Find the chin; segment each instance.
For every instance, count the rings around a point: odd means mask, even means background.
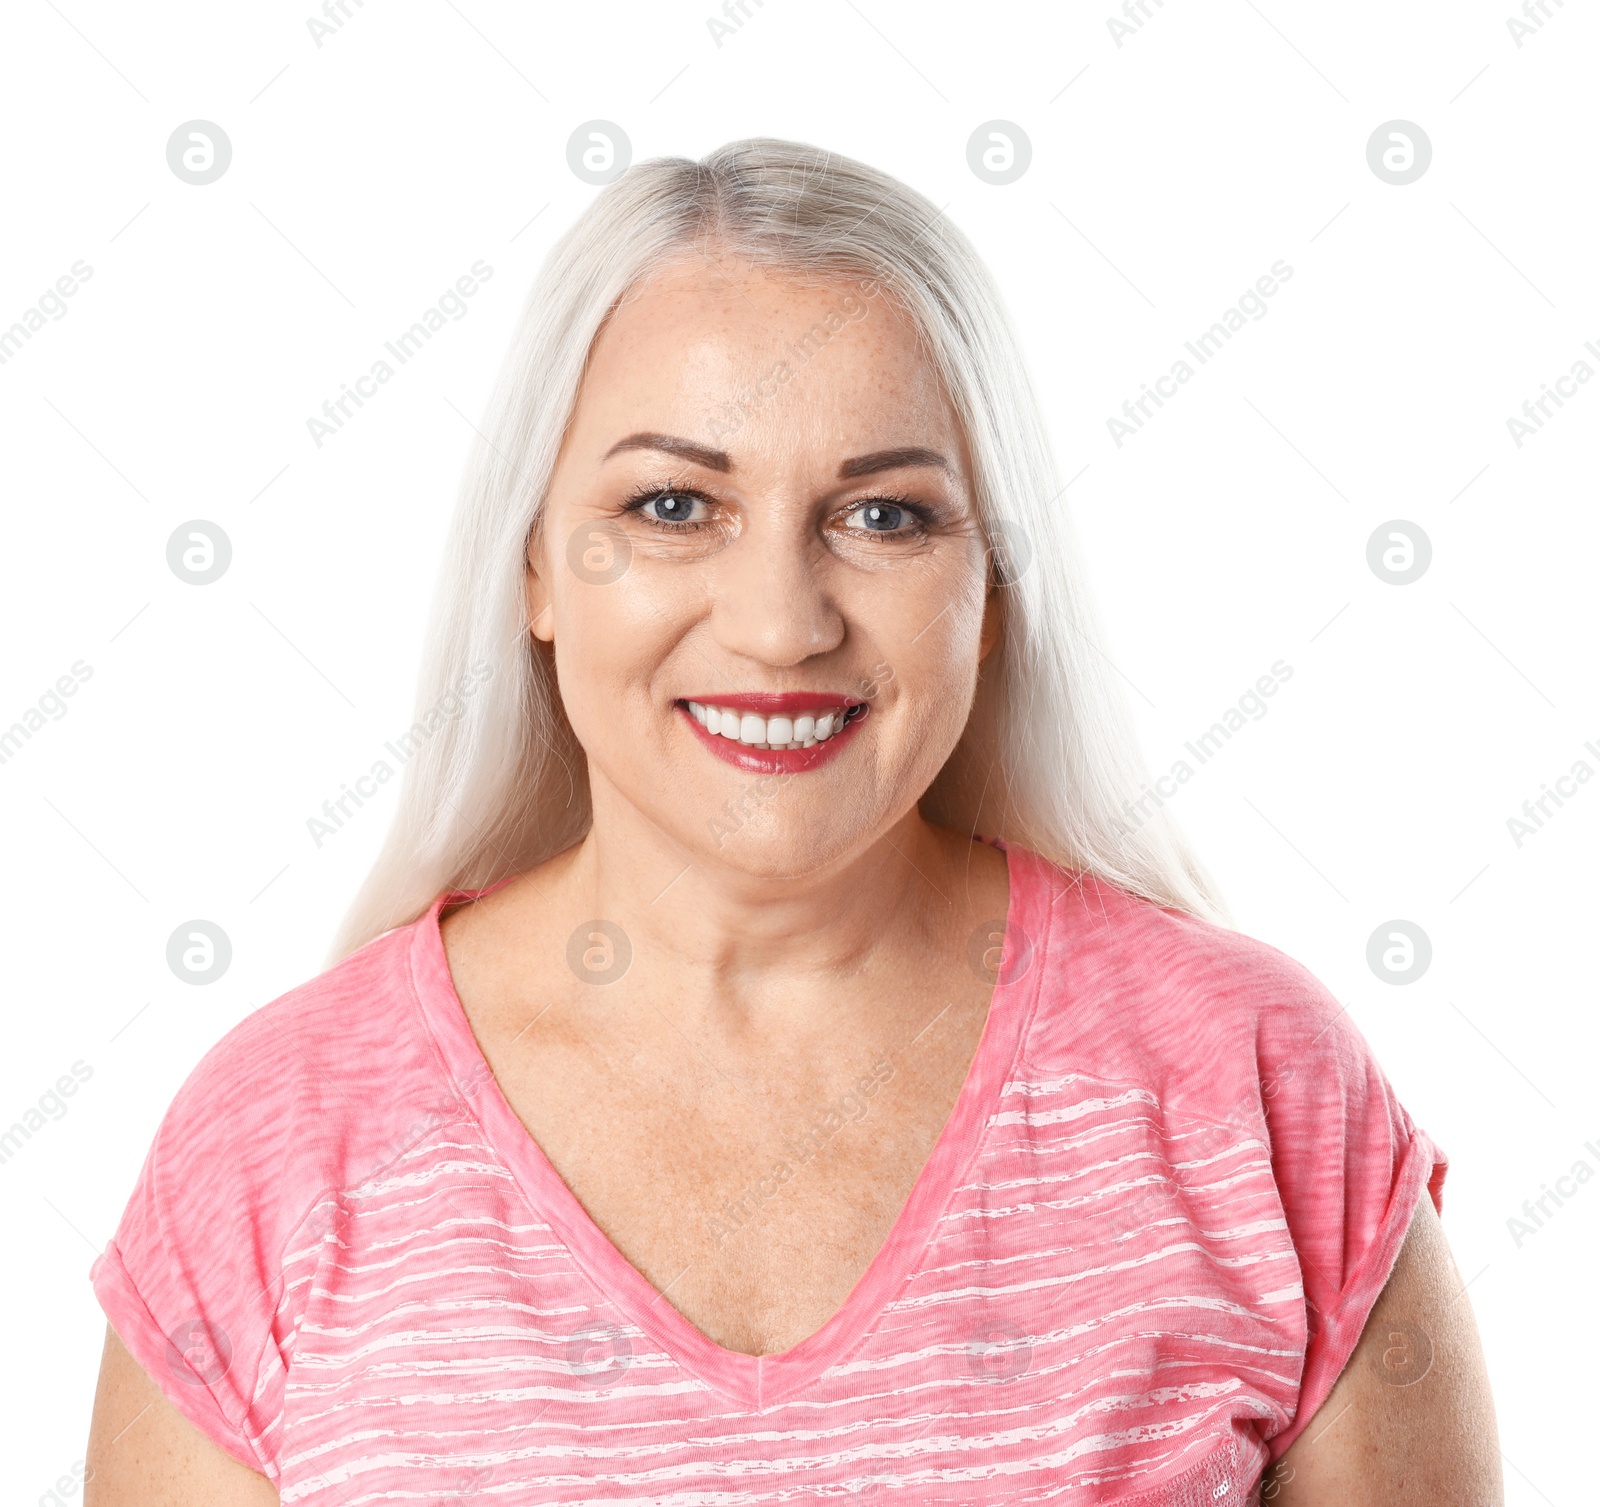
[[[727,809],[715,811],[695,832],[687,835],[686,846],[703,853],[705,863],[718,864],[757,878],[780,879],[809,875],[864,844],[867,829],[853,825],[846,830],[803,817],[795,805],[785,810],[761,810],[754,789],[741,810],[736,800],[727,803]],[[765,797],[768,804],[781,800],[781,789],[775,789]]]

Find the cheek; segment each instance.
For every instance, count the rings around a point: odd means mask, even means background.
[[[968,719],[976,678],[973,666],[968,658],[951,655],[938,661],[914,666],[909,671],[902,701],[908,714],[905,719],[908,737],[928,744],[931,750],[957,741]],[[911,675],[918,677],[911,684]]]
[[[975,667],[983,633],[983,578],[964,568],[930,573],[925,577],[908,579],[888,592],[865,592],[855,603],[855,621],[868,629],[873,643],[881,647],[877,658],[888,662],[889,674],[909,682],[933,684],[945,679],[960,684]]]
[[[955,742],[966,722],[977,681],[983,605],[963,598],[952,602],[942,614],[936,606],[923,618],[901,618],[893,642],[884,642],[865,690],[871,700],[892,706],[905,738],[929,745],[930,750]]]
[[[604,720],[649,700],[654,674],[683,632],[669,598],[650,589],[649,574],[635,562],[614,579],[593,583],[567,572],[555,591],[553,617],[555,658],[563,698],[576,729],[607,726]]]

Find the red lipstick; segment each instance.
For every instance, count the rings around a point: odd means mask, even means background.
[[[760,749],[710,732],[697,721],[684,699],[677,702],[681,715],[703,746],[722,760],[752,774],[791,774],[813,771],[838,756],[870,713],[870,705],[860,698],[801,693],[752,693],[744,695],[717,696],[701,703],[764,715],[781,715],[840,706],[859,707],[839,731],[810,747],[795,749]]]

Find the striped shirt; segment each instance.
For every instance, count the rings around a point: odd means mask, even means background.
[[[245,1018],[208,1052],[171,1101],[114,1238],[89,1273],[105,1314],[128,1349],[187,1418],[297,1507],[651,1503],[666,1507],[748,1507],[866,1497],[873,1506],[1052,1503],[1185,1507],[1247,1501],[1323,1400],[1355,1346],[1425,1186],[1439,1205],[1447,1159],[1410,1119],[1347,1013],[1304,968],[1273,948],[1057,866],[1031,850],[992,839],[1007,854],[1011,891],[988,1018],[956,1104],[886,1242],[834,1317],[790,1351],[757,1357],[721,1348],[675,1311],[599,1230],[523,1126],[489,1071],[452,984],[438,923],[442,906],[481,892],[448,891],[424,914]]]

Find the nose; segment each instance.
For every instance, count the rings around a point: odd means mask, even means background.
[[[796,518],[786,525],[770,518],[748,528],[718,556],[714,570],[711,622],[715,643],[730,654],[773,667],[793,666],[838,647],[844,636],[844,620],[831,594],[836,560]]]

